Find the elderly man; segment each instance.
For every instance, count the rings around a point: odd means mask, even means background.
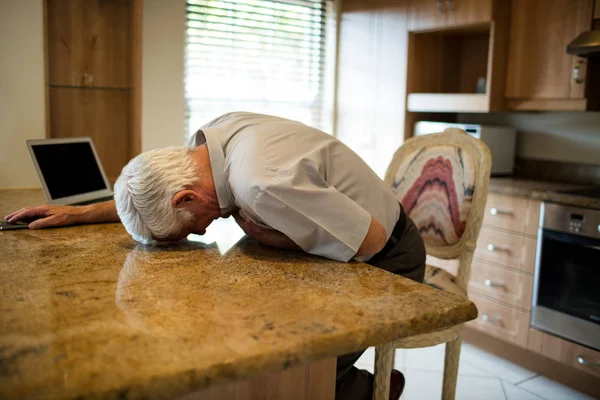
[[[158,240],[179,240],[191,233],[203,234],[210,223],[217,218],[232,215],[245,233],[264,245],[286,249],[302,250],[309,253],[345,262],[356,259],[418,281],[423,281],[425,265],[425,248],[419,233],[412,221],[405,214],[390,188],[349,148],[328,134],[294,121],[276,117],[243,112],[235,112],[221,116],[202,127],[192,138],[187,147],[174,147],[150,151],[137,156],[125,166],[115,185],[115,201],[82,207],[42,206],[20,210],[5,217],[10,222],[35,218],[28,226],[32,229],[86,223],[121,221],[129,233],[138,241],[148,243]],[[338,357],[336,395],[337,399],[371,399],[373,387],[373,375],[352,366],[363,352]],[[392,371],[390,399],[398,399],[404,386],[404,378],[400,372]]]

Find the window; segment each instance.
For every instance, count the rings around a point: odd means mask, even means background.
[[[331,1],[303,0],[281,0],[277,1],[255,0],[248,1],[228,0],[188,0],[186,7],[185,93],[186,101],[186,127],[188,134],[195,132],[199,127],[222,114],[233,111],[249,111],[275,115],[297,120],[331,133],[333,91],[334,21]]]

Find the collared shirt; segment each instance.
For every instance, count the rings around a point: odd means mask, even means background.
[[[392,191],[358,155],[337,139],[321,131],[298,122],[272,116],[243,112],[234,112],[223,115],[203,126],[191,139],[188,145],[192,147],[207,144],[218,201],[224,216],[240,208],[256,224],[282,232],[308,253],[346,262],[354,257],[367,234],[372,216],[383,225],[389,238],[401,212],[398,201]]]

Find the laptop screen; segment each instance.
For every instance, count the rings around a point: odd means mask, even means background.
[[[73,143],[37,144],[31,146],[40,169],[42,175],[52,199],[61,198],[107,189],[97,162],[89,142],[77,142]]]

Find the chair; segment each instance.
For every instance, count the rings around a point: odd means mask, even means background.
[[[457,276],[438,268],[426,266],[425,284],[466,297],[472,259],[481,225],[487,197],[491,166],[491,154],[484,143],[468,135],[462,130],[452,128],[438,134],[415,137],[407,140],[395,154],[386,173],[385,182],[391,185],[405,211],[415,223],[425,242],[427,254],[442,259],[459,259]],[[374,400],[389,400],[389,378],[394,360],[394,349],[399,348],[421,348],[446,343],[442,395],[442,400],[450,400],[455,398],[461,340],[462,324],[434,332],[402,339],[376,347]]]

